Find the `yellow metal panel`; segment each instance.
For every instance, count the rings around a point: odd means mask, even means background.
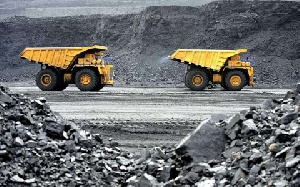
[[[247,52],[247,49],[229,50],[217,50],[197,49],[179,49],[173,53],[170,58],[173,60],[177,60],[184,63],[193,64],[212,69],[216,71],[220,71],[220,70],[224,65],[227,59],[232,56],[237,55],[239,58],[238,54],[243,52]]]
[[[105,66],[98,66],[98,69],[99,73],[102,77],[102,84],[114,84],[114,80],[113,78],[114,76],[113,65],[107,65]]]
[[[216,83],[220,83],[222,79],[220,74],[213,74],[213,82]]]
[[[72,75],[71,73],[65,73],[64,76],[64,82],[68,82],[71,81]]]
[[[95,46],[87,47],[53,47],[31,48],[25,48],[21,54],[21,57],[24,58],[28,59],[29,61],[33,61],[37,63],[40,63],[52,66],[59,67],[63,69],[67,69],[72,63],[78,55],[88,50],[104,51],[107,50],[107,46],[103,46],[93,45]]]

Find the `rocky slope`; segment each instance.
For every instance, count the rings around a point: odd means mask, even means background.
[[[210,48],[225,49],[248,48],[249,52],[242,57],[249,57],[254,63],[256,67],[256,75],[259,84],[270,86],[285,86],[296,83],[300,76],[300,35],[298,31],[300,23],[300,3],[296,2],[215,2],[199,7],[150,7],[138,14],[111,16],[100,15],[56,18],[31,19],[24,17],[17,17],[0,22],[0,38],[1,42],[0,49],[2,53],[0,60],[3,68],[0,79],[6,81],[32,79],[39,66],[29,66],[28,62],[19,59],[19,53],[27,46],[83,46],[97,44],[108,45],[116,66],[116,72],[117,84],[146,85],[161,85],[181,83],[185,69],[184,65],[168,61],[167,57],[177,48]]]

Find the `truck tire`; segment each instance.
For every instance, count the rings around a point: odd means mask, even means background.
[[[190,88],[190,86],[187,79],[187,76],[189,72],[186,72],[184,79],[185,86],[188,88]]]
[[[100,79],[98,73],[91,69],[86,69],[86,68],[78,71],[75,75],[75,84],[79,90],[84,91],[93,91],[100,83]]]
[[[222,88],[225,88],[223,89],[227,90],[227,88],[223,80],[222,80],[220,84]]]
[[[224,81],[225,87],[226,90],[233,91],[240,91],[246,84],[246,78],[245,74],[241,71],[237,70],[233,70],[226,73]]]
[[[36,76],[36,84],[41,90],[46,91],[55,91],[59,82],[58,82],[59,80],[58,75],[56,71],[52,69],[41,69]]]
[[[198,69],[196,70],[192,70],[187,73],[186,80],[187,84],[191,90],[196,91],[200,91],[206,88],[207,84],[208,84],[209,80],[208,76],[205,70]]]

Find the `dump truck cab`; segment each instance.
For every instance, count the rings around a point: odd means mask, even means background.
[[[108,47],[96,45],[90,47],[53,47],[31,48],[25,48],[21,54],[21,58],[24,58],[28,60],[42,65],[41,68],[36,77],[36,84],[41,90],[48,91],[59,91],[65,89],[70,84],[74,84],[82,91],[98,91],[107,85],[114,85],[114,76],[113,65],[106,64],[103,56]]]
[[[219,50],[197,49],[177,49],[170,57],[171,60],[186,64],[188,65],[184,80],[186,87],[196,91],[203,90],[208,86],[212,84],[220,84],[225,89],[234,91],[241,90],[245,85],[254,86],[254,70],[250,63],[251,62],[242,62],[239,54],[247,52],[247,49],[227,50]]]

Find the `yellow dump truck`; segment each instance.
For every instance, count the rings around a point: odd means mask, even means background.
[[[213,84],[221,84],[221,86],[227,90],[236,91],[240,91],[245,85],[254,86],[254,70],[249,62],[242,62],[239,54],[247,52],[247,49],[229,50],[218,50],[196,49],[177,49],[170,57],[170,59],[176,61],[187,64],[188,65],[184,80],[186,87],[190,88],[191,90],[198,91],[205,89],[208,85]]]
[[[113,76],[114,76],[113,65],[106,65],[103,56],[103,51],[109,49],[105,46],[101,46],[95,45],[90,47],[53,47],[31,48],[25,48],[21,54],[21,58],[24,58],[28,60],[42,65],[40,70],[37,74],[36,79],[36,83],[39,88],[44,91],[60,91],[65,89],[70,84],[75,84],[82,91],[98,91],[106,85],[111,85],[114,83]]]

